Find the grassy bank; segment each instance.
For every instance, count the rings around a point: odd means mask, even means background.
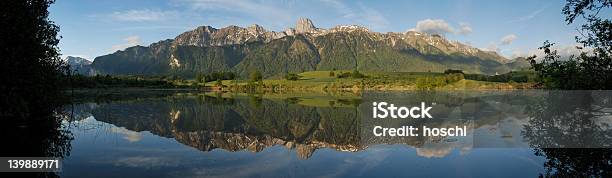
[[[251,80],[243,79],[210,81],[206,82],[196,79],[184,79],[169,77],[125,76],[100,76],[90,77],[76,76],[70,81],[75,88],[82,89],[136,88],[171,89],[190,89],[212,91],[231,91],[248,93],[252,92],[271,91],[277,92],[288,91],[311,91],[324,92],[345,91],[378,90],[382,91],[391,90],[397,91],[406,90],[485,90],[508,89],[526,89],[535,88],[533,73],[523,71],[491,76],[476,74],[464,74],[459,71],[450,71],[446,73],[418,72],[364,72],[335,70],[337,71],[310,71],[297,74],[287,74],[283,77],[279,76],[260,80]]]
[[[200,83],[193,81],[188,81],[179,84],[191,86],[202,87],[214,90],[241,91],[263,90],[282,91],[286,90],[297,91],[345,91],[374,90],[463,90],[523,89],[527,89],[536,88],[534,83],[531,79],[531,73],[523,72],[515,72],[511,74],[506,74],[494,76],[478,76],[470,75],[473,79],[466,79],[464,74],[456,73],[403,72],[365,72],[359,78],[351,77],[351,71],[311,71],[298,74],[290,74],[299,77],[290,79],[265,79],[260,81],[238,80],[224,80],[212,82]],[[520,81],[512,81],[516,78],[525,79]],[[339,77],[340,75],[348,77]],[[487,81],[492,79],[496,81]]]

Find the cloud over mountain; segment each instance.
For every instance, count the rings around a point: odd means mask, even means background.
[[[460,27],[458,33],[459,34],[460,34],[464,35],[472,33],[472,28],[468,25],[470,24],[464,23],[460,23]]]
[[[424,20],[418,21],[414,30],[420,32],[422,32],[430,34],[434,34],[443,35],[449,33],[454,33],[455,30],[445,21],[440,19],[426,19]]]
[[[517,36],[514,34],[509,34],[505,36],[500,40],[500,44],[503,45],[508,45],[512,43],[513,41],[517,39]]]
[[[418,21],[415,28],[413,29],[408,30],[411,31],[416,31],[425,33],[430,34],[444,35],[449,34],[455,34],[464,35],[468,34],[472,32],[472,28],[466,23],[460,23],[459,25],[459,29],[456,29],[444,20],[440,19],[423,19],[425,20]]]
[[[141,41],[139,36],[129,36],[123,39],[126,43],[121,44],[113,45],[111,49],[112,49],[112,51],[122,50],[128,47],[135,46],[141,44]]]

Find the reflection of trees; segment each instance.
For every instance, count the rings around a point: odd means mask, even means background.
[[[61,127],[61,122],[59,116],[49,116],[41,122],[31,123],[24,125],[4,127],[1,129],[4,132],[5,140],[13,145],[4,147],[9,149],[2,152],[2,156],[52,157],[58,157],[62,158],[68,154],[70,150],[70,142],[72,138],[70,131]]]
[[[538,156],[546,156],[547,160],[545,164],[547,176],[598,176],[609,175],[612,170],[612,151],[609,147],[611,142],[612,134],[607,126],[603,126],[595,121],[603,119],[604,115],[602,111],[607,105],[610,98],[607,96],[598,95],[590,91],[553,91],[536,102],[530,103],[527,108],[527,113],[532,117],[524,128],[523,135]]]
[[[565,148],[535,148],[535,154],[539,156],[546,156],[547,160],[544,165],[546,168],[545,176],[550,177],[607,177],[612,175],[612,166],[610,161],[612,160],[612,150],[608,148],[595,148],[581,149],[575,148],[571,149]]]
[[[55,108],[64,102],[65,75],[68,71],[68,66],[61,60],[58,46],[59,40],[57,34],[60,28],[48,19],[49,15],[48,7],[55,1],[51,0],[24,0],[20,1],[0,1],[0,35],[0,54],[2,54],[0,76],[0,121],[0,133],[4,143],[0,153],[0,157],[58,157],[62,158],[67,155],[70,150],[70,142],[72,138],[69,132],[61,128],[61,120],[54,112]],[[52,173],[17,173],[13,176],[2,175],[4,177],[52,177],[57,175]]]
[[[101,103],[91,111],[96,120],[105,122],[134,131],[147,131],[160,136],[174,138],[179,142],[204,151],[220,148],[230,151],[246,150],[259,151],[274,145],[283,145],[290,149],[295,149],[302,158],[308,158],[316,149],[329,148],[341,151],[358,151],[366,148],[361,133],[364,123],[362,118],[370,116],[370,105],[362,103],[367,101],[353,98],[313,97],[266,98],[256,95],[249,95],[226,97],[219,95],[198,95],[182,94],[178,95]],[[394,94],[384,93],[370,97],[396,103],[394,100],[415,102],[407,105],[417,104],[421,101],[438,103],[432,112],[438,119],[428,119],[418,121],[397,119],[397,125],[427,125],[433,127],[448,127],[468,123],[460,118],[472,116],[475,120],[475,126],[498,121],[505,114],[517,114],[498,112],[492,117],[492,111],[501,110],[490,105],[498,101],[511,104],[497,104],[505,108],[512,108],[517,105],[524,106],[525,97],[506,97],[506,93],[479,94],[475,93],[425,92],[409,93],[411,92]],[[443,138],[434,138],[407,137],[402,143],[412,147],[422,147],[426,143],[441,142],[419,150],[423,153],[432,149],[441,150],[466,146]],[[382,139],[380,143],[396,143]]]
[[[595,120],[603,115],[597,106],[593,105],[593,99],[590,92],[586,91],[551,91],[548,96],[543,97],[539,102],[529,104],[527,108],[527,112],[532,118],[529,122],[524,131],[525,136],[533,147],[546,148],[596,147],[609,146],[611,134],[605,129],[596,124]]]
[[[37,122],[14,124],[7,123],[0,125],[0,133],[3,137],[3,141],[6,143],[3,147],[0,153],[0,157],[50,157],[63,158],[69,155],[71,147],[70,143],[73,138],[70,131],[62,128],[61,120],[59,116],[55,115],[50,115],[43,118],[35,119]],[[37,177],[53,177],[58,176],[53,173],[30,173],[30,176]],[[16,175],[21,176],[28,175],[25,173],[17,173]]]
[[[200,95],[195,96],[185,95],[176,95],[160,98],[148,98],[136,100],[120,101],[99,104],[89,112],[98,120],[137,131],[145,130],[160,136],[174,138],[179,142],[204,151],[220,148],[230,151],[248,150],[259,151],[274,145],[283,145],[291,149],[295,149],[300,158],[308,158],[318,148],[329,148],[346,151],[358,151],[359,133],[358,109],[354,107],[314,107],[297,104],[300,98],[292,98],[281,100],[269,100],[256,95],[234,98]],[[360,100],[335,100],[336,105],[349,106],[357,105]]]

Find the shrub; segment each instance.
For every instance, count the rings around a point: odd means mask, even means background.
[[[197,73],[199,74],[196,74],[196,80],[198,83],[202,83],[205,82],[205,75],[201,73]]]
[[[215,81],[219,79],[224,80],[234,80],[236,75],[232,72],[213,72],[208,75],[203,75],[202,73],[203,82],[206,82]],[[197,81],[198,77],[196,74],[196,79]]]
[[[448,69],[443,72],[446,74],[452,74],[459,73],[463,74],[463,71],[461,70]]]
[[[263,79],[263,77],[261,73],[261,72],[258,71],[258,70],[255,70],[251,71],[251,72],[249,76],[249,79],[252,81],[259,81]]]
[[[336,76],[338,78],[347,78],[352,76],[353,75],[349,72],[344,72],[346,73],[342,73]]]
[[[283,77],[287,80],[290,80],[294,81],[299,79],[300,77],[299,75],[292,73],[288,73]]]
[[[222,81],[221,79],[217,79],[215,85],[218,86],[222,87],[223,86]]]
[[[426,90],[433,89],[444,86],[447,84],[448,80],[446,76],[437,76],[433,77],[423,77],[417,78],[416,83],[416,85],[417,89]]]
[[[351,73],[351,77],[354,78],[363,78],[366,76],[364,75],[357,70],[355,70]]]
[[[464,75],[461,73],[452,73],[445,75],[446,81],[447,84],[454,83],[464,79]]]

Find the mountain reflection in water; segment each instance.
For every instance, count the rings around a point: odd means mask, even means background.
[[[97,130],[96,134],[108,132],[121,134],[128,143],[137,143],[152,137],[170,138],[181,144],[205,152],[215,152],[217,148],[238,154],[243,151],[258,152],[278,152],[278,146],[294,151],[299,159],[306,160],[312,157],[318,149],[327,157],[336,157],[329,149],[339,153],[384,150],[411,150],[422,158],[462,159],[461,157],[483,157],[489,161],[502,161],[508,164],[498,165],[498,173],[485,171],[460,175],[485,176],[489,175],[504,176],[501,172],[512,172],[512,168],[529,167],[535,174],[525,171],[525,176],[550,175],[608,175],[610,171],[610,149],[587,149],[600,155],[594,158],[592,154],[575,154],[577,149],[559,149],[558,146],[568,140],[576,141],[584,138],[580,145],[564,144],[562,148],[577,148],[586,144],[596,148],[611,142],[610,127],[611,122],[609,95],[598,96],[597,100],[574,102],[588,94],[567,99],[567,94],[551,94],[539,91],[479,92],[418,92],[362,94],[342,93],[332,95],[307,93],[299,94],[263,94],[259,95],[220,93],[180,93],[165,95],[124,97],[108,101],[90,102],[86,100],[66,108],[75,113],[71,123],[77,132],[86,133],[88,129]],[[452,138],[413,138],[391,145],[372,144],[362,137],[363,118],[370,115],[370,100],[387,100],[420,101],[436,101],[436,106],[432,112],[438,119],[415,123],[442,126],[451,124],[457,118],[469,120],[474,123],[470,142],[462,142]],[[367,173],[348,172],[339,176],[367,176]],[[519,160],[512,160],[499,154],[518,154]],[[155,160],[137,159],[142,163],[154,165]],[[483,165],[471,160],[462,160],[468,165]],[[202,175],[228,175],[212,171]],[[123,156],[134,159],[137,151]],[[126,165],[115,161],[114,166]],[[167,161],[163,164],[180,164]],[[150,146],[156,146],[155,141],[151,141]],[[383,167],[373,170],[384,171]],[[436,169],[429,169],[431,174]],[[70,157],[66,164],[70,165]],[[573,116],[567,113],[580,115]],[[438,161],[432,160],[430,164]]]
[[[80,119],[84,119],[90,115],[98,121],[112,124],[135,132],[148,131],[159,136],[175,139],[179,142],[202,151],[208,151],[219,148],[229,151],[247,150],[257,152],[274,145],[282,145],[288,148],[296,149],[300,158],[307,159],[317,148],[331,148],[341,151],[359,151],[359,124],[358,111],[352,104],[359,98],[333,100],[327,99],[313,99],[311,105],[303,105],[299,103],[310,101],[296,98],[278,99],[264,99],[260,96],[237,96],[237,98],[203,95],[180,94],[161,98],[148,98],[96,104],[92,103],[75,106],[78,113],[82,113]],[[338,102],[332,107],[318,107],[317,104],[328,105],[329,101]]]

